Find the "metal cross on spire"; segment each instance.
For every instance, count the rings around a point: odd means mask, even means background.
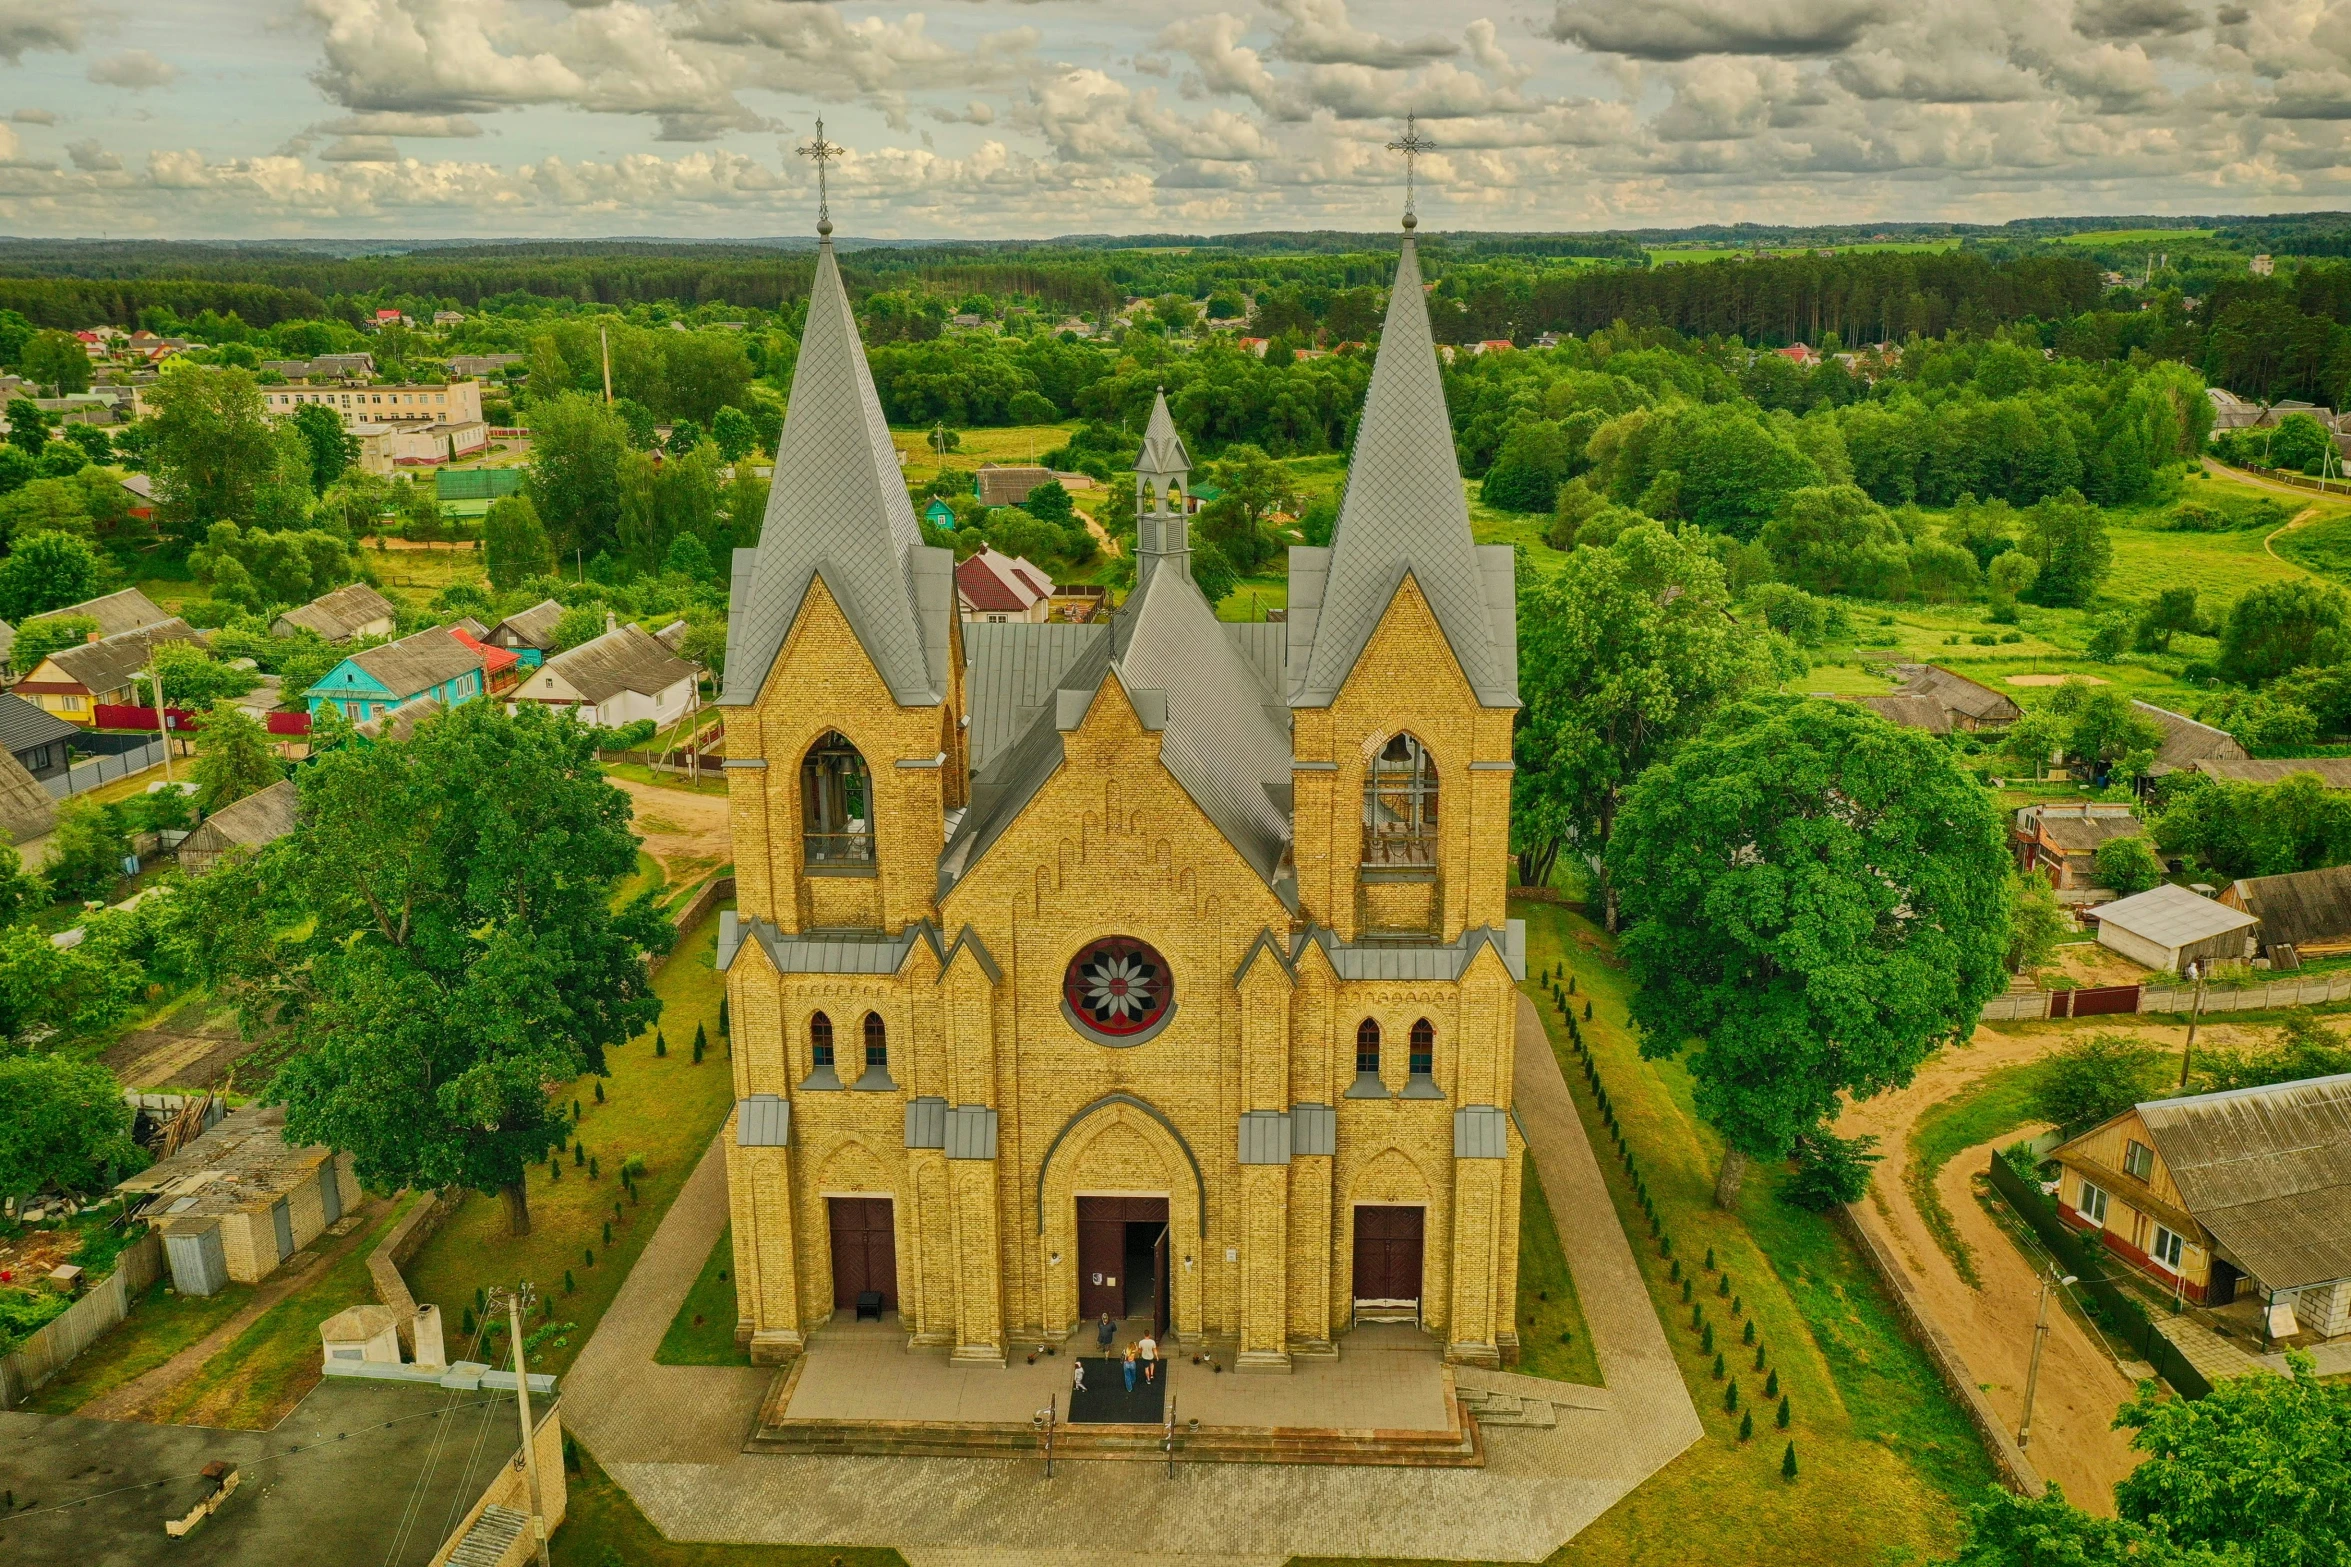
[[[1418,156],[1435,150],[1435,143],[1416,132],[1416,115],[1408,114],[1406,132],[1398,139],[1387,144],[1387,150],[1401,152],[1405,161],[1406,179],[1403,227],[1409,231],[1418,225],[1415,210],[1415,183],[1416,161]]]
[[[817,231],[820,236],[829,236],[832,231],[830,219],[827,180],[827,162],[843,154],[843,147],[826,141],[822,117],[816,119],[814,140],[796,150],[801,155],[810,157],[815,161],[819,183],[820,201]]]

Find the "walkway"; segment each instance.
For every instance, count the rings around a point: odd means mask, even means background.
[[[666,1535],[689,1540],[896,1546],[915,1567],[1007,1567],[1028,1563],[1099,1562],[1105,1519],[1118,1519],[1119,1538],[1155,1542],[1163,1554],[1127,1560],[1278,1567],[1296,1554],[1539,1561],[1698,1439],[1702,1431],[1532,1003],[1520,1002],[1517,1107],[1554,1214],[1598,1221],[1564,1226],[1561,1237],[1607,1385],[1598,1390],[1458,1368],[1458,1385],[1511,1401],[1552,1404],[1549,1424],[1488,1425],[1483,1469],[1432,1469],[1224,1464],[1181,1466],[1172,1481],[1156,1463],[1068,1462],[1047,1482],[1035,1460],[812,1457],[739,1453],[770,1372],[652,1365],[650,1357],[726,1220],[723,1157],[715,1146],[695,1171],[566,1380],[570,1428]]]

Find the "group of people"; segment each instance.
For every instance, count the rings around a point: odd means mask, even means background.
[[[1155,1383],[1159,1348],[1156,1341],[1147,1330],[1139,1339],[1129,1341],[1123,1352],[1122,1372],[1126,1391],[1132,1393],[1137,1385],[1138,1375],[1146,1386]],[[1098,1345],[1106,1356],[1111,1349],[1117,1336],[1117,1324],[1107,1312],[1102,1315],[1097,1328]],[[1084,1363],[1081,1357],[1073,1367],[1073,1387],[1075,1391],[1084,1391]]]

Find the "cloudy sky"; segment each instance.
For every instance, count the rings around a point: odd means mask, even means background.
[[[1382,149],[1410,110],[1441,149],[1423,162],[1421,213],[1429,228],[1563,229],[1721,221],[1853,221],[2118,212],[2266,212],[2351,205],[2351,0],[1032,0],[939,0],[926,6],[733,0],[0,0],[0,232],[45,235],[760,235],[808,231],[814,184],[798,146],[819,114],[847,152],[834,173],[835,220],[843,234],[914,237],[1388,226],[1400,205],[1398,161]]]

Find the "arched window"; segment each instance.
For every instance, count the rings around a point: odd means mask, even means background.
[[[832,1067],[834,1063],[833,1027],[828,1016],[821,1011],[812,1015],[809,1026],[812,1067],[819,1069]]]
[[[1423,1017],[1412,1025],[1409,1038],[1409,1071],[1412,1076],[1424,1077],[1433,1075],[1434,1029],[1430,1021]]]
[[[1381,1032],[1377,1021],[1366,1017],[1359,1025],[1356,1038],[1356,1068],[1359,1075],[1367,1074],[1378,1075],[1380,1063]]]
[[[803,764],[804,863],[810,866],[871,866],[875,858],[869,769],[861,753],[839,732],[828,732],[809,750]]]
[[[887,1071],[887,1045],[885,1024],[877,1012],[869,1012],[864,1019],[865,1066],[870,1071]]]
[[[1425,747],[1413,736],[1401,732],[1390,738],[1367,769],[1364,794],[1362,863],[1373,866],[1434,867],[1438,818],[1438,783],[1434,764]]]

